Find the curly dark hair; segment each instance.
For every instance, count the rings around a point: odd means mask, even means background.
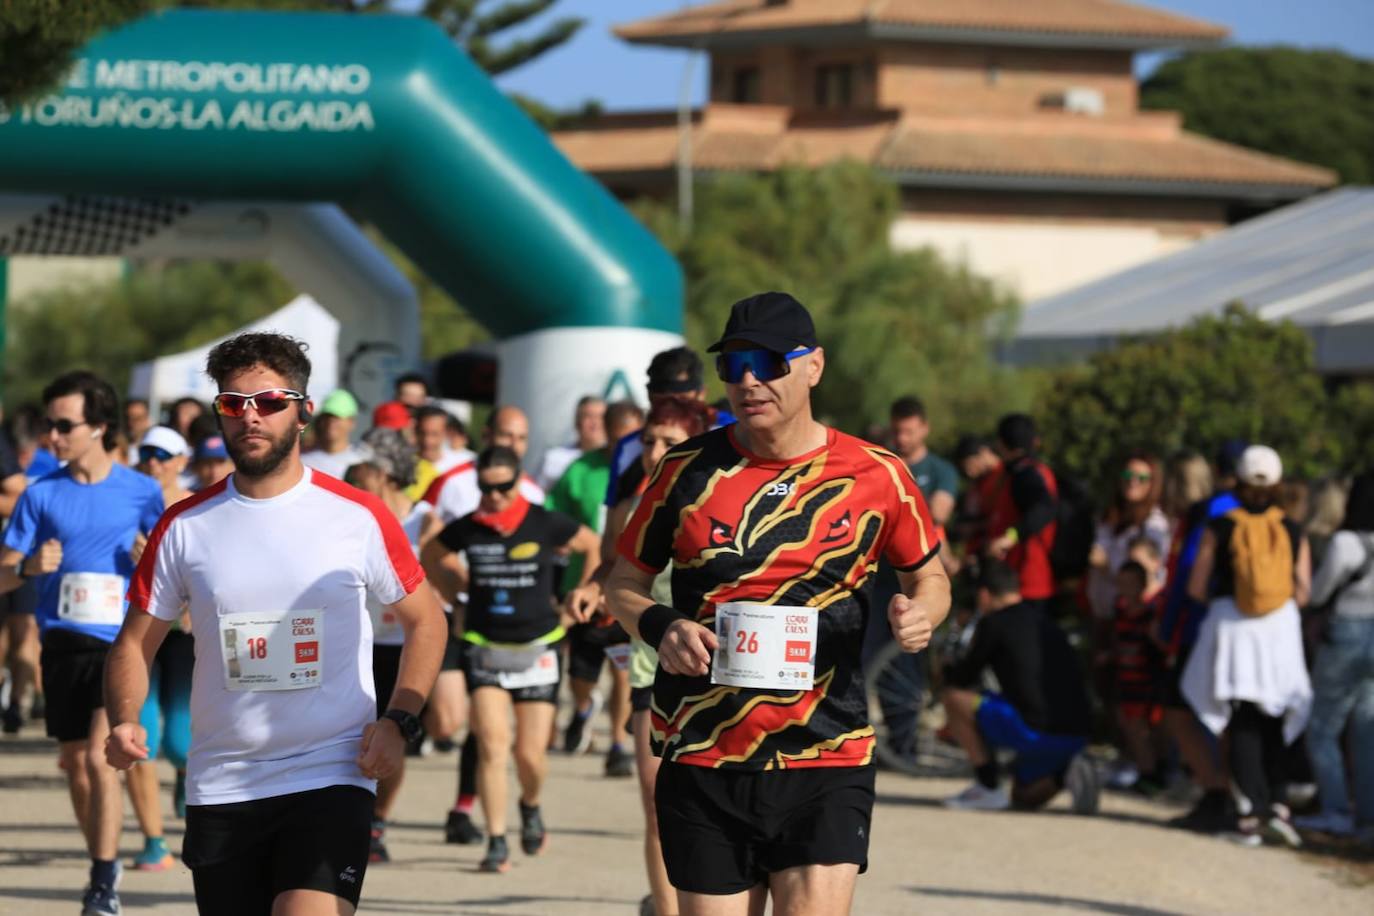
[[[77,370],[65,374],[52,381],[42,392],[42,402],[46,405],[56,399],[76,394],[83,395],[83,417],[86,423],[93,427],[105,426],[101,444],[106,451],[112,450],[117,443],[120,422],[118,399],[113,387],[98,375],[86,370]]]
[[[222,390],[226,378],[235,373],[257,366],[263,366],[283,376],[290,387],[303,394],[306,394],[312,365],[305,352],[309,344],[288,336],[272,333],[243,333],[216,345],[207,356],[206,372]]]

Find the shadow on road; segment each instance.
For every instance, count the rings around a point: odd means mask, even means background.
[[[155,892],[130,890],[125,887],[120,887],[119,894],[123,908],[135,907],[152,908],[165,905],[182,904],[194,904],[194,895],[189,892]],[[51,901],[70,904],[74,907],[79,905],[82,891],[80,885],[66,888],[7,888],[3,893],[4,900],[13,899],[41,901]],[[45,913],[53,911],[45,909]]]
[[[949,888],[932,888],[910,887],[909,891],[919,895],[952,899],[997,901],[1021,905],[1041,906],[1061,910],[1069,910],[1111,914],[1115,916],[1184,916],[1184,914],[1142,906],[1115,903],[1106,901],[1034,893],[983,891]]]

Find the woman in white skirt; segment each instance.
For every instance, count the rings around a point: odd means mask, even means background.
[[[1189,594],[1210,606],[1182,680],[1182,693],[1204,724],[1216,734],[1228,733],[1230,773],[1241,797],[1236,828],[1228,837],[1246,846],[1259,846],[1265,837],[1296,847],[1301,843],[1284,800],[1286,791],[1285,750],[1305,729],[1311,704],[1312,690],[1304,658],[1299,607],[1309,599],[1311,574],[1310,550],[1301,528],[1275,508],[1283,469],[1277,452],[1265,446],[1252,446],[1243,453],[1237,467],[1239,508],[1211,521],[1203,537],[1189,583]]]

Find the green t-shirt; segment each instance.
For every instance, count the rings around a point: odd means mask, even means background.
[[[925,457],[918,462],[909,465],[910,471],[928,504],[936,492],[944,492],[957,499],[960,484],[958,472],[952,464],[931,451],[927,451]]]
[[[610,482],[610,458],[603,449],[585,453],[571,464],[546,497],[545,508],[567,514],[599,534],[603,531],[605,515],[604,498]],[[574,555],[570,560],[563,578],[562,589],[564,593],[577,585],[581,578],[583,562],[580,555]]]

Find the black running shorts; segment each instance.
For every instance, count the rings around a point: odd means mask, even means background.
[[[768,880],[768,874],[799,866],[853,863],[865,872],[874,796],[874,767],[827,767],[766,771],[726,770],[664,762],[658,771],[655,800],[664,860],[671,883],[681,891],[718,895],[737,894]]]
[[[104,667],[110,644],[91,636],[63,628],[52,627],[42,637],[40,660],[43,691],[46,704],[45,722],[48,736],[60,742],[85,741],[90,737],[93,713],[103,707]],[[103,748],[91,748],[93,753],[103,753]]]
[[[332,787],[244,802],[188,807],[182,859],[192,872],[197,907],[201,916],[270,916],[275,897],[288,890],[314,890],[332,894],[357,906],[369,858],[370,830],[374,804],[373,793],[353,785]]]
[[[605,627],[597,623],[580,623],[570,628],[568,634],[568,662],[570,679],[596,684],[599,679],[606,659],[605,650],[609,646],[630,642],[629,635],[618,622]]]

